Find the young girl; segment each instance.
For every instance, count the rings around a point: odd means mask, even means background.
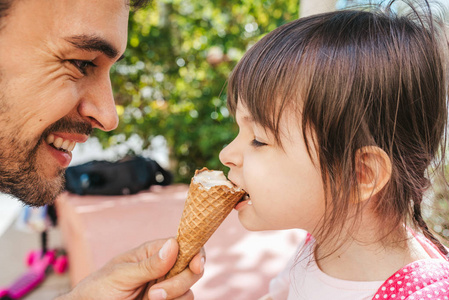
[[[423,196],[429,185],[429,169],[437,166],[443,160],[447,115],[446,41],[444,33],[430,14],[429,5],[407,17],[395,15],[390,3],[383,11],[337,11],[296,20],[269,33],[246,53],[231,75],[228,86],[228,104],[240,129],[238,136],[220,154],[221,162],[229,168],[229,179],[248,192],[250,196],[236,206],[241,223],[249,230],[262,230],[300,228],[309,233],[284,271],[271,282],[268,299],[449,299],[449,265],[446,248],[430,233],[421,215]]]

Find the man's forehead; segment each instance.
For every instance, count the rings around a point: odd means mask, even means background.
[[[58,20],[59,26],[55,32],[59,41],[63,41],[67,44],[79,50],[94,52],[100,52],[111,59],[115,59],[125,50],[127,39],[127,26],[129,11],[129,7],[124,7],[129,4],[129,0],[101,0],[97,1],[87,0],[76,0],[75,2],[80,1],[84,3],[75,3],[73,9],[77,11],[73,13],[69,7],[68,11],[65,17]]]

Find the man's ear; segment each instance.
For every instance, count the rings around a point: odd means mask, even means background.
[[[383,189],[391,177],[392,169],[391,160],[385,151],[375,146],[366,146],[356,150],[355,161],[355,167],[357,178],[359,192],[358,201],[365,201],[376,195],[379,191]]]

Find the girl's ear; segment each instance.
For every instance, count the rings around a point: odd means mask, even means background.
[[[383,189],[391,177],[392,169],[392,165],[389,156],[381,148],[374,146],[366,146],[357,150],[355,158],[355,168],[357,177],[359,194],[357,200],[360,201],[365,201],[376,195],[379,191]]]

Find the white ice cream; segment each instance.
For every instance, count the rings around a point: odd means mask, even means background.
[[[205,189],[209,189],[214,186],[218,186],[223,185],[235,190],[236,191],[240,191],[240,188],[236,188],[225,176],[222,171],[210,170],[205,170],[200,172],[193,177],[193,182],[201,184]]]

